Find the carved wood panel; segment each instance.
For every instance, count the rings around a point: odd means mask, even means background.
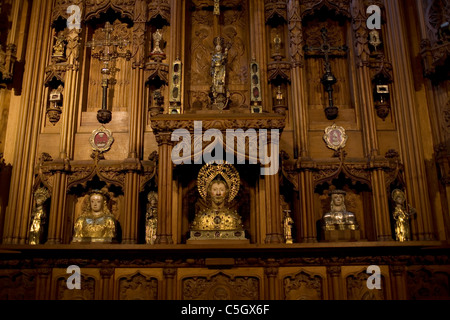
[[[205,1],[192,0],[190,4],[191,10],[188,11],[190,25],[186,52],[188,53],[186,57],[187,64],[186,77],[189,109],[205,109],[210,99],[204,94],[210,92],[211,78],[210,71],[212,54],[214,50],[213,39],[217,36],[213,30],[213,13],[205,5]],[[226,7],[222,8],[219,23],[220,36],[224,38],[226,43],[232,44],[228,54],[228,60],[226,69],[227,75],[227,85],[231,95],[230,107],[248,106],[250,97],[248,92],[249,72],[249,47],[248,0],[238,1],[233,0],[226,3]]]
[[[136,274],[128,276],[121,277],[118,281],[119,300],[157,300],[158,296],[158,279],[152,277],[146,276],[142,274],[138,271]]]
[[[412,267],[407,270],[407,282],[408,300],[450,300],[450,268],[429,266],[430,267]]]
[[[36,292],[36,278],[34,272],[11,270],[13,271],[0,271],[0,300],[34,300]]]
[[[240,276],[242,275],[237,276],[227,272],[218,272],[212,275],[186,276],[181,281],[181,290],[182,300],[258,300],[262,298],[260,291],[261,281],[259,277],[250,275]]]
[[[320,80],[325,71],[323,55],[318,50],[305,53],[306,74],[308,87],[308,103],[311,109],[321,109],[325,106],[328,106],[328,96]],[[335,105],[342,109],[348,109],[353,107],[350,92],[350,84],[349,63],[346,53],[333,51],[330,57],[331,70],[337,79],[337,83],[333,87],[334,90],[333,95]],[[343,24],[337,21],[331,20],[322,21],[314,20],[307,25],[304,29],[304,33],[305,45],[309,47],[320,47],[323,42],[321,33],[321,29],[325,27],[328,31],[329,44],[334,47],[348,45],[347,40],[347,24]]]
[[[323,279],[321,276],[312,274],[304,271],[300,271],[299,273],[285,277],[283,280],[283,298],[286,300],[323,300]]]
[[[108,85],[108,109],[112,111],[128,111],[131,88],[131,77],[132,63],[121,58],[115,60],[114,67],[118,69],[114,76],[115,82]],[[89,55],[87,70],[89,75],[88,85],[84,87],[87,92],[87,103],[84,111],[95,112],[101,108],[102,104],[102,77],[101,70],[104,64],[98,60],[93,58]],[[133,28],[128,28],[127,24],[117,20],[112,25],[114,30],[111,35],[111,39],[126,40],[131,43],[133,36]],[[97,41],[105,40],[105,35],[102,30],[103,26],[98,26],[89,41],[93,39]],[[94,54],[105,48],[99,47],[94,50],[86,49]],[[131,45],[128,45],[124,50],[132,50]]]

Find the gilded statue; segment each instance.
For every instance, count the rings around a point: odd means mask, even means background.
[[[237,171],[232,165],[226,164],[211,165],[207,164],[201,169],[198,176],[197,183],[199,192],[202,198],[198,204],[198,209],[191,225],[191,239],[201,240],[214,239],[245,239],[245,233],[243,227],[241,218],[235,209],[230,208],[232,201],[238,193],[240,181],[239,175]]]
[[[145,238],[146,244],[154,244],[156,239],[157,223],[157,207],[158,195],[155,191],[148,192],[147,200],[148,200],[146,213],[146,217],[145,222],[146,220]]]
[[[402,242],[411,240],[410,233],[410,226],[409,222],[410,216],[416,213],[415,209],[409,207],[407,210],[404,205],[406,201],[406,197],[404,192],[396,188],[392,193],[392,198],[395,202],[396,206],[394,210],[393,217],[396,222],[395,228],[396,240]]]
[[[51,196],[49,192],[46,188],[40,187],[42,188],[37,189],[34,195],[35,205],[33,209],[28,243],[32,245],[42,244],[44,240],[44,234],[47,216],[45,211],[44,204],[46,200]]]
[[[334,190],[329,194],[331,195],[330,212],[324,214],[323,219],[322,217],[323,228],[328,231],[331,230],[358,230],[359,226],[356,220],[355,214],[346,210],[345,202],[345,198],[346,192],[342,190]]]
[[[99,190],[92,190],[85,199],[81,215],[76,221],[74,227],[74,235],[73,242],[91,242],[110,243],[116,241],[117,232],[116,219],[111,213],[108,208],[108,203],[109,197],[107,193]]]
[[[154,47],[152,52],[150,53],[155,54],[161,54],[165,53],[161,50],[162,37],[163,37],[161,30],[162,31],[161,29],[157,29],[153,36]]]
[[[55,43],[53,47],[53,52],[52,56],[56,58],[63,58],[65,54],[65,39],[63,34],[61,32],[58,36],[54,37],[55,39]]]
[[[290,215],[290,210],[284,210],[285,215],[284,216],[283,222],[284,236],[286,244],[291,244],[293,243],[292,232],[292,227],[294,223],[294,222],[291,216]]]
[[[226,107],[226,104],[229,97],[229,93],[226,88],[226,62],[227,64],[229,46],[225,47],[224,52],[222,46],[222,38],[216,37],[214,40],[215,48],[215,52],[213,53],[211,67],[211,74],[212,78],[211,93],[212,100],[214,105],[220,105],[222,109]]]

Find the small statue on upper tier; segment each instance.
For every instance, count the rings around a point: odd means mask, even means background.
[[[148,201],[147,206],[146,217],[145,222],[146,220],[146,227],[145,238],[146,244],[154,244],[156,239],[157,223],[157,208],[158,194],[153,191],[149,192],[149,193],[147,197]]]
[[[73,242],[91,242],[110,243],[116,240],[117,232],[116,219],[111,213],[108,208],[108,203],[109,197],[107,193],[99,190],[93,190],[88,195],[84,202],[82,213],[75,223],[74,228],[74,235]]]
[[[404,204],[406,201],[406,197],[404,192],[396,188],[392,193],[392,198],[396,205],[393,215],[394,220],[396,221],[395,232],[396,236],[396,240],[402,242],[411,240],[410,231],[410,223],[409,225],[410,216],[416,214],[416,210],[408,205],[408,208],[405,208]]]
[[[33,245],[42,244],[44,240],[44,232],[47,218],[44,206],[45,201],[50,197],[49,191],[45,188],[38,188],[34,194],[35,204],[32,215],[28,244]]]
[[[358,230],[359,226],[356,220],[355,214],[346,210],[345,202],[345,198],[346,192],[342,190],[335,190],[330,193],[331,195],[331,211],[325,214],[322,219],[323,228],[328,231],[331,230]]]

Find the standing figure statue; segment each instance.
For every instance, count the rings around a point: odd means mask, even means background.
[[[226,66],[228,55],[229,46],[225,46],[224,52],[222,52],[222,43],[223,39],[219,37],[214,38],[215,51],[212,57],[211,70],[212,82],[210,95],[214,106],[220,109],[224,109],[228,102],[229,97],[229,93],[226,87]]]
[[[345,202],[345,198],[346,192],[342,190],[335,190],[330,193],[331,195],[331,205],[330,203],[331,211],[323,215],[322,221],[324,230],[358,230],[359,226],[356,220],[355,214],[346,210]]]
[[[145,239],[146,244],[155,244],[157,227],[157,207],[158,195],[155,191],[150,191],[147,197],[148,199],[145,222],[146,220]]]
[[[283,221],[284,232],[284,236],[286,243],[287,244],[291,244],[293,243],[292,232],[292,226],[294,223],[294,222],[290,215],[290,210],[284,210],[285,213]]]
[[[161,50],[162,40],[162,34],[161,29],[157,29],[155,33],[153,35],[153,51],[150,53],[155,54],[163,54],[163,51]]]
[[[400,189],[395,189],[392,193],[392,198],[396,205],[393,215],[394,220],[396,221],[395,232],[396,236],[396,240],[402,242],[411,240],[410,233],[410,226],[409,222],[410,216],[415,214],[416,210],[410,207],[407,210],[404,205],[406,201],[406,197],[403,191],[399,190]]]
[[[74,235],[73,242],[91,242],[110,243],[116,240],[117,233],[116,220],[109,210],[108,207],[108,203],[109,197],[107,193],[99,190],[93,190],[88,195],[84,201],[82,212],[80,216],[76,221],[74,227]]]
[[[65,54],[65,38],[63,34],[61,32],[59,35],[54,37],[56,41],[53,47],[53,52],[52,57],[57,58],[64,58]]]
[[[45,188],[41,187],[34,192],[35,205],[34,210],[33,208],[28,244],[33,245],[42,244],[44,241],[44,234],[47,216],[45,211],[44,204],[46,200],[50,197],[49,191]]]

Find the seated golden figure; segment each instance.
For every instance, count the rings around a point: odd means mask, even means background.
[[[190,240],[210,240],[215,239],[240,240],[245,239],[245,232],[242,224],[242,220],[236,210],[230,208],[231,202],[237,194],[240,182],[238,173],[234,167],[230,165],[206,165],[201,169],[198,179],[198,188],[203,200],[198,201],[199,208],[191,225],[191,235]]]
[[[322,219],[323,229],[328,231],[333,230],[358,230],[359,226],[356,220],[355,214],[346,210],[345,202],[345,198],[346,192],[342,190],[335,190],[330,193],[331,195],[331,211],[325,214]]]
[[[107,204],[108,196],[104,191],[95,190],[90,192],[88,197],[85,200],[81,215],[76,221],[74,227],[74,235],[73,242],[91,242],[110,243],[115,241],[116,235],[116,220],[109,210]]]

